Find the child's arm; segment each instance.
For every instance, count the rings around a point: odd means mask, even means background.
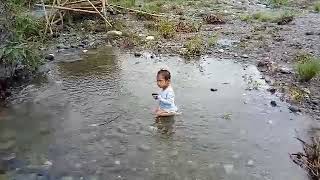
[[[158,100],[165,104],[172,105],[170,104],[174,104],[174,93],[170,91],[169,93],[168,91],[166,98],[162,98],[161,96],[158,96]]]

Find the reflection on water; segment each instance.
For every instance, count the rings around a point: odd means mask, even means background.
[[[0,158],[12,168],[4,168],[11,179],[66,179],[131,179],[176,180],[212,179],[257,180],[272,179],[281,180],[286,179],[297,180],[306,179],[304,173],[289,160],[288,153],[301,147],[295,139],[295,129],[302,130],[306,127],[307,118],[289,113],[286,105],[266,92],[267,85],[260,79],[260,75],[254,66],[244,67],[229,60],[218,61],[213,58],[206,57],[195,62],[186,63],[178,57],[167,57],[151,59],[145,57],[135,58],[128,54],[115,53],[108,49],[89,52],[80,56],[81,61],[72,61],[80,55],[66,55],[57,58],[58,62],[52,64],[53,70],[48,82],[37,86],[30,85],[22,91],[1,115],[0,140]],[[177,104],[182,112],[181,115],[167,118],[155,119],[152,110],[156,104],[150,93],[158,91],[154,78],[157,71],[164,66],[172,72],[172,84],[175,90]],[[259,90],[248,91],[251,82],[257,82]],[[275,108],[269,105],[271,100],[276,100],[279,106]],[[94,124],[99,124],[113,119],[113,121],[100,126],[90,126]],[[212,87],[219,90],[215,92],[209,91]]]
[[[81,60],[73,59],[76,57],[72,56],[68,56],[62,60],[62,61],[59,66],[59,69],[63,77],[77,76],[81,76],[83,77],[91,75],[99,76],[110,75],[114,72],[118,71],[119,67],[117,66],[117,62],[116,57],[113,52],[111,48],[106,48],[102,49],[98,49],[95,53],[88,52],[83,54]]]

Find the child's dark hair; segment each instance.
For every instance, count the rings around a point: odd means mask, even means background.
[[[158,71],[157,76],[161,75],[162,76],[163,76],[166,81],[171,79],[171,75],[169,71],[164,69],[162,69]]]

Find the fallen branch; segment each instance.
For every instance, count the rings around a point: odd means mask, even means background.
[[[104,15],[102,15],[98,9],[92,4],[90,0],[87,0],[91,5],[98,13],[105,21],[108,26],[109,24],[110,28],[112,26],[109,22]]]
[[[124,7],[117,5],[111,5],[110,3],[110,6],[117,8],[126,10],[137,13],[146,14],[152,16],[161,17],[165,17],[162,15],[149,13],[147,12],[134,9]]]
[[[55,6],[45,5],[45,7],[57,9],[64,10],[79,12],[89,13],[93,14],[97,14],[99,13],[95,11],[91,11],[79,9],[67,8],[68,7]],[[41,6],[43,5],[36,4],[36,6]]]

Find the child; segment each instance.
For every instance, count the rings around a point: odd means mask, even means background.
[[[156,111],[156,115],[157,117],[164,116],[168,116],[175,115],[178,109],[177,108],[174,102],[174,98],[175,98],[174,92],[170,84],[171,82],[171,75],[169,71],[167,70],[163,70],[163,69],[157,72],[157,86],[163,90],[158,94],[153,94],[154,99],[158,100],[159,102],[159,106]]]

